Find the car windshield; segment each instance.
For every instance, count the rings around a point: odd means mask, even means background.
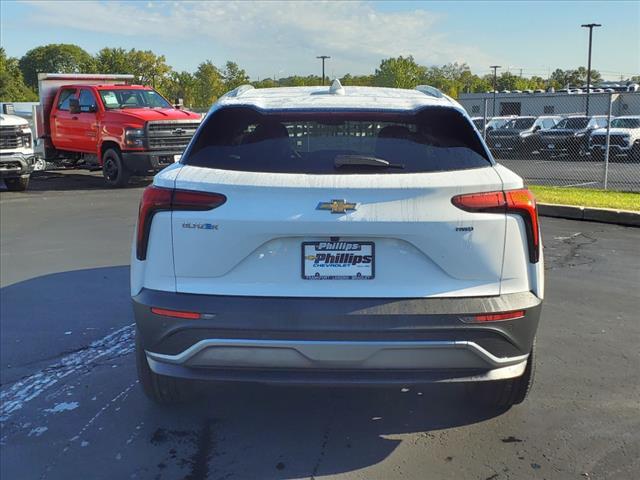
[[[554,128],[559,129],[581,129],[586,128],[589,122],[589,117],[576,117],[574,118],[567,118],[560,121]]]
[[[640,128],[640,118],[620,118],[612,120],[611,124],[611,128]]]
[[[172,105],[163,98],[160,94],[153,90],[141,89],[107,89],[99,91],[103,104],[106,109],[146,108],[172,108]]]
[[[209,116],[183,160],[186,164],[219,169],[263,172],[325,174],[362,173],[407,173],[455,170],[483,167],[491,164],[475,131],[467,120],[455,110],[439,108],[425,109],[416,114],[401,114],[386,112],[325,112],[321,111],[260,113],[247,107],[227,107]]]
[[[532,127],[535,121],[535,118],[521,118],[515,119],[509,121],[501,128],[506,129],[521,130],[525,130]]]

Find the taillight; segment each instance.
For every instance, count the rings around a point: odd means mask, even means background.
[[[184,190],[176,190],[158,187],[152,185],[145,189],[140,202],[137,232],[136,256],[138,260],[145,260],[147,251],[148,241],[152,220],[155,213],[162,211],[202,211],[211,210],[225,203],[227,198],[224,195],[216,193],[200,192]]]
[[[518,190],[497,191],[467,194],[459,195],[452,198],[452,203],[457,207],[463,210],[471,212],[492,213],[512,213],[520,215],[525,223],[530,262],[537,263],[539,259],[540,246],[539,241],[540,237],[539,232],[538,218],[535,198],[531,192],[527,189],[516,189]]]

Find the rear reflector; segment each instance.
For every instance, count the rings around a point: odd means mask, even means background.
[[[537,263],[539,259],[540,249],[539,239],[540,240],[537,210],[535,198],[531,192],[527,189],[516,189],[518,190],[497,191],[476,193],[459,195],[452,198],[452,203],[457,207],[465,211],[483,213],[509,213],[516,214],[521,216],[525,224],[529,254],[529,259],[531,263]]]
[[[471,323],[479,323],[512,320],[521,318],[525,316],[525,310],[520,310],[516,311],[495,313],[485,313],[467,316],[461,318],[464,322]]]
[[[223,194],[182,190],[176,190],[158,187],[151,185],[144,190],[140,203],[137,229],[136,256],[138,260],[145,260],[147,252],[148,240],[153,217],[157,212],[164,211],[204,211],[211,210],[218,207],[226,202],[226,198]]]
[[[507,312],[501,313],[483,314],[479,314],[474,316],[474,320],[477,322],[490,322],[495,321],[510,320],[524,317],[526,311],[522,310],[517,311]]]
[[[152,306],[151,310],[153,314],[164,316],[176,318],[187,319],[198,319],[202,316],[200,313],[192,312],[178,311],[153,307]]]

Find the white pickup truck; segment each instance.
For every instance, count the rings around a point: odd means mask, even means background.
[[[23,118],[15,115],[2,113],[0,116],[0,177],[4,182],[8,190],[13,191],[23,191],[27,188],[31,174],[34,168],[34,162],[33,137],[31,129],[27,121]]]
[[[620,116],[612,120],[609,131],[605,128],[599,128],[591,133],[589,148],[593,156],[602,158],[605,154],[607,133],[610,135],[609,145],[610,153],[610,159],[620,156],[627,159],[627,161],[640,162],[640,116]]]

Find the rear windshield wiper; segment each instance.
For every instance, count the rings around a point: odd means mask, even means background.
[[[335,168],[364,166],[367,167],[391,168],[404,169],[404,164],[393,164],[386,160],[374,156],[358,155],[337,155],[334,160],[334,164]]]

